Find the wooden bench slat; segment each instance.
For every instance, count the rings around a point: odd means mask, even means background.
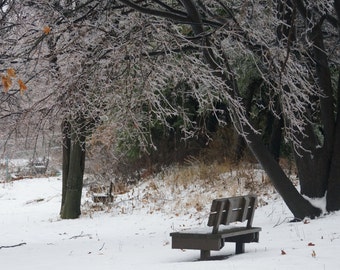
[[[249,197],[245,197],[243,198],[244,204],[242,212],[242,216],[241,219],[243,223],[246,219],[247,220],[249,209],[250,199]]]
[[[225,216],[223,220],[223,223],[218,224],[218,225],[222,224],[224,225],[228,225],[233,222],[234,218],[232,215],[233,210],[234,206],[231,200],[227,199],[227,208],[225,209],[226,211],[224,214]]]
[[[219,228],[219,224],[221,224],[223,217],[224,214],[226,213],[224,208],[226,204],[226,201],[219,201],[217,204],[217,210],[214,222],[213,223],[213,228],[212,232],[213,234],[217,233]]]
[[[215,223],[216,216],[217,214],[217,208],[219,203],[218,200],[213,200],[212,203],[210,211],[210,213],[208,221],[208,226],[213,226]]]
[[[253,220],[256,206],[257,204],[257,197],[252,197],[251,200],[250,206],[248,207],[250,207],[248,215],[247,227],[251,227],[252,225]]]
[[[227,228],[218,232],[217,234],[213,234],[209,232],[190,232],[192,231],[176,232],[170,233],[170,236],[180,238],[206,238],[204,239],[211,238],[215,238],[213,239],[229,236],[235,236],[239,235],[252,233],[261,231],[261,228],[257,227],[248,228],[244,227],[235,227],[231,228]]]
[[[183,249],[192,249],[215,250],[220,250],[224,246],[224,242],[243,242],[247,243],[254,242],[258,242],[258,234],[261,230],[261,228],[255,227],[250,229],[246,229],[243,227],[239,228],[235,228],[219,232],[218,234],[204,233],[171,233],[172,239],[172,248]]]

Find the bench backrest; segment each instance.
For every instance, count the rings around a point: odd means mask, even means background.
[[[218,233],[218,229],[220,224],[227,225],[234,222],[243,222],[247,220],[247,228],[251,228],[252,224],[254,213],[257,201],[257,197],[254,195],[248,195],[246,196],[242,196],[227,198],[217,199],[213,200],[212,204],[209,218],[208,222],[208,226],[213,227],[212,233]]]

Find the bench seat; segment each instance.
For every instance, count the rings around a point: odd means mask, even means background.
[[[185,232],[174,232],[169,235],[172,237],[172,249],[196,249],[200,250],[204,249],[211,250],[220,250],[224,246],[224,242],[245,242],[243,243],[258,242],[259,240],[259,233],[262,229],[258,227],[247,228],[243,227],[236,227],[222,230],[217,233],[213,234],[210,232],[193,232],[189,231]]]

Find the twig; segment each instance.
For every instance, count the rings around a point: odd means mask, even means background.
[[[291,220],[288,222],[295,222],[300,221],[302,220],[296,220],[291,218],[293,217],[288,217],[284,218],[282,221],[280,217],[278,221],[273,227],[274,228],[283,224],[283,223],[287,223],[287,220]]]
[[[24,242],[23,243],[15,244],[17,245],[5,246],[0,246],[0,249],[5,248],[12,248],[17,247],[28,244]]]
[[[80,234],[80,235],[73,236],[68,239],[76,239],[82,237],[91,237],[91,234],[83,234],[83,230]]]
[[[99,250],[100,251],[104,248],[105,244],[105,241]]]

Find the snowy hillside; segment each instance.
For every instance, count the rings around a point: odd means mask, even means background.
[[[162,269],[188,270],[193,269],[249,269],[306,269],[310,270],[319,269],[339,269],[340,265],[339,255],[340,247],[340,212],[334,213],[315,220],[308,220],[298,223],[288,223],[292,217],[281,199],[272,195],[266,197],[266,201],[255,212],[254,226],[262,227],[259,243],[246,244],[246,253],[234,257],[234,244],[228,244],[219,252],[212,253],[212,255],[223,255],[223,259],[206,261],[199,261],[199,251],[172,250],[169,232],[190,227],[204,227],[207,220],[205,205],[209,206],[211,194],[194,186],[185,187],[178,185],[171,188],[165,182],[149,180],[128,193],[118,196],[111,208],[107,208],[100,212],[95,212],[85,189],[83,203],[84,215],[78,220],[60,220],[58,216],[61,198],[61,178],[53,178],[29,179],[0,184],[0,255],[1,269],[32,269],[36,270],[57,269],[80,269],[84,270],[103,269],[137,269],[141,270]],[[195,204],[189,203],[187,198],[195,199]],[[188,205],[187,209],[179,209],[180,205]],[[184,199],[180,204],[179,198]]]

